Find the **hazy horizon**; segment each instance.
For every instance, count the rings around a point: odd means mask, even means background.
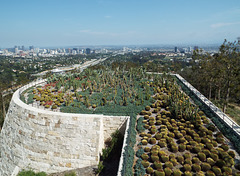
[[[195,1],[189,0],[181,1],[177,0],[163,1],[155,0],[145,1],[133,0],[129,1],[125,0],[121,1],[99,0],[85,1],[87,0],[71,0],[67,1],[61,0],[34,0],[36,1],[26,0],[21,1],[13,0],[11,1],[5,1],[1,2],[0,21],[1,25],[0,32],[0,47],[3,48],[13,47],[14,45],[27,46],[32,45],[42,47],[75,46],[130,45],[206,45],[211,44],[220,45],[226,39],[229,41],[235,41],[240,35],[240,1],[236,0],[226,1],[227,0]]]

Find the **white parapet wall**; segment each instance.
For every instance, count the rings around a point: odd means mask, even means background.
[[[122,133],[124,133],[126,122],[130,117],[124,116],[108,116],[93,114],[79,114],[55,112],[36,108],[28,105],[22,102],[19,97],[21,92],[27,89],[31,85],[29,85],[17,90],[13,95],[5,121],[1,133],[1,140],[0,149],[1,153],[0,164],[0,175],[5,176],[16,175],[19,170],[26,169],[31,169],[35,171],[43,171],[47,173],[52,173],[89,166],[96,166],[98,163],[100,158],[100,154],[104,146],[104,141],[110,137],[111,133],[118,129],[123,130]],[[40,83],[44,81],[42,80],[37,82]]]

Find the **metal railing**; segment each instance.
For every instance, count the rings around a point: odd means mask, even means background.
[[[228,116],[224,113],[216,106],[209,100],[196,89],[188,82],[182,77],[178,74],[175,74],[176,78],[190,90],[202,103],[209,107],[210,110],[219,118],[229,127],[237,134],[240,136],[240,126]]]

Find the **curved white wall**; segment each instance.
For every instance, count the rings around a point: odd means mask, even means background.
[[[1,153],[0,170],[0,176],[8,176],[22,169],[32,169],[35,171],[44,171],[48,173],[52,173],[65,170],[84,167],[98,164],[99,160],[99,154],[104,146],[104,140],[109,137],[111,133],[120,128],[126,121],[129,118],[125,116],[119,117],[90,114],[76,114],[56,112],[49,111],[35,108],[24,103],[19,98],[19,92],[21,92],[28,87],[26,86],[14,92],[5,121],[1,133],[1,142],[0,149]]]

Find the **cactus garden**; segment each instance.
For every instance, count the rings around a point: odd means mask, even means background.
[[[153,100],[151,96],[153,93],[153,89],[149,83],[159,76],[148,75],[141,69],[132,69],[128,72],[124,72],[124,70],[114,70],[114,71],[102,69],[92,70],[94,69],[88,69],[83,72],[64,75],[54,75],[48,78],[46,84],[35,86],[24,92],[21,96],[23,101],[33,106],[50,110],[72,113],[101,113],[108,114],[106,113],[122,114],[137,113],[145,106],[152,103]]]
[[[138,117],[137,131],[138,131],[136,146],[136,151],[134,170],[135,175],[175,176],[179,176],[183,175],[188,176],[195,175],[199,176],[204,175],[210,176],[221,175],[240,175],[239,171],[238,171],[240,165],[235,163],[239,162],[239,157],[236,157],[236,152],[230,143],[204,113],[193,103],[191,99],[181,91],[176,83],[165,80],[164,84],[159,82],[153,85],[154,89],[154,96],[155,102],[149,106],[146,106],[144,110],[143,109]]]
[[[205,175],[209,176],[222,175],[240,175],[239,156],[232,144],[221,132],[206,114],[185,94],[172,76],[148,74],[141,68],[132,69],[125,71],[118,68],[114,70],[100,67],[101,68],[89,68],[81,72],[76,72],[72,74],[60,75],[53,75],[47,79],[46,83],[32,87],[23,92],[21,96],[21,100],[32,106],[49,110],[72,113],[96,113],[116,115],[130,115],[135,114],[131,118],[128,143],[126,150],[128,155],[124,161],[124,176],[132,175],[141,176],[182,176],[180,175],[190,176],[195,175],[200,176]]]

